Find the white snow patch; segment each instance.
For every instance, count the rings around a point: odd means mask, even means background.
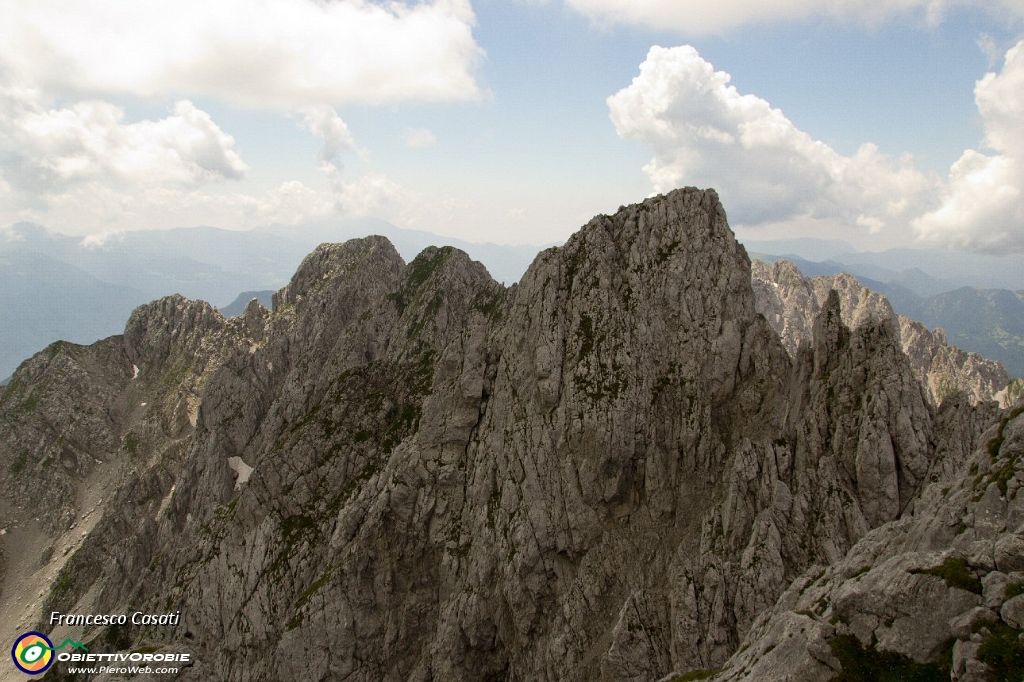
[[[247,483],[254,469],[248,465],[238,456],[228,458],[229,467],[235,472],[236,476],[235,490],[240,490],[242,485]]]
[[[132,366],[133,372],[132,380],[136,380],[139,374],[139,368],[134,363]]]

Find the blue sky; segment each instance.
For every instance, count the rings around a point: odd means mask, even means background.
[[[1024,47],[1015,49],[1024,31],[1023,0],[864,0],[781,0],[769,7],[751,0],[692,2],[677,0],[426,0],[407,4],[346,0],[239,0],[118,3],[105,0],[8,0],[0,10],[0,194],[0,228],[25,219],[96,244],[129,230],[206,224],[231,229],[367,215],[467,240],[541,244],[563,240],[591,216],[681,185],[716,186],[741,238],[804,236],[844,239],[869,250],[909,244],[999,252],[1024,250]]]

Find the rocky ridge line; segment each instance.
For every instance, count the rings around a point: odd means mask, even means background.
[[[1011,388],[1011,378],[1001,364],[948,344],[943,329],[930,330],[918,322],[895,313],[885,297],[864,287],[851,275],[844,273],[831,276],[805,277],[792,262],[780,258],[771,265],[758,260],[752,263],[752,274],[758,312],[762,313],[779,336],[790,355],[795,355],[800,344],[811,341],[811,327],[832,289],[839,294],[844,324],[854,329],[868,319],[891,319],[897,322],[903,349],[910,359],[916,376],[924,384],[933,403],[938,405],[947,397],[959,391],[965,392],[973,402],[998,400],[1004,407],[1013,403],[1019,393],[1019,386]]]
[[[755,638],[794,580],[838,564],[865,538],[915,512],[929,483],[956,477],[998,413],[994,405],[949,398],[937,409],[914,374],[893,320],[869,315],[850,329],[838,294],[826,297],[808,337],[792,357],[756,307],[749,260],[729,229],[716,193],[687,188],[593,219],[564,245],[541,253],[518,285],[505,289],[457,249],[428,249],[407,265],[382,237],[322,246],[308,257],[268,312],[254,303],[237,322],[199,311],[205,305],[170,298],[147,307],[146,324],[79,353],[79,364],[106,362],[81,380],[80,394],[108,411],[121,400],[158,406],[111,421],[108,440],[87,444],[90,456],[129,469],[97,510],[99,518],[56,572],[44,608],[72,612],[181,611],[183,624],[177,629],[104,628],[87,634],[91,650],[189,650],[197,660],[179,679],[277,679],[301,670],[310,679],[651,680],[699,668],[749,673],[736,652]],[[45,425],[54,444],[74,426],[57,397],[67,369],[43,353],[17,372],[18,387],[1,401],[0,485],[44,485],[50,475],[42,457],[27,458],[17,480],[3,474]],[[58,514],[48,521],[47,537],[65,537],[67,518]],[[197,409],[178,409],[181,387],[200,398]],[[33,368],[51,378],[55,390],[39,393]],[[196,364],[187,374],[174,370],[185,349]],[[142,430],[133,452],[113,445]],[[72,470],[67,490],[82,489],[87,480]],[[134,362],[146,394],[133,394]],[[63,505],[79,516],[83,509],[71,494]]]

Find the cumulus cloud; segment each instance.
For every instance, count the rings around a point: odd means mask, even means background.
[[[996,153],[988,155],[976,150],[968,150],[953,164],[941,206],[924,214],[912,223],[922,240],[964,248],[983,250],[1024,250],[1024,89],[1024,40],[1007,51],[1001,73],[990,72],[975,84],[975,99],[985,133],[985,144]]]
[[[46,109],[30,101],[9,102],[0,109],[0,124],[5,132],[0,137],[0,174],[13,191],[22,195],[22,200],[42,206],[53,195],[82,184],[100,182],[122,187],[167,184],[183,186],[198,186],[212,181],[242,178],[248,167],[234,150],[234,139],[218,127],[207,113],[184,100],[178,102],[168,116],[154,121],[125,122],[125,110],[110,103],[99,101],[83,101],[66,108]]]
[[[428,129],[422,128],[408,128],[403,133],[403,140],[407,147],[414,149],[430,147],[437,144],[437,139],[433,132]]]
[[[470,0],[261,0],[257,7],[246,0],[154,0],[122,4],[105,0],[11,0],[0,4],[0,218],[38,220],[56,228],[79,233],[105,221],[131,227],[151,227],[173,215],[181,223],[251,224],[259,215],[274,218],[329,214],[337,209],[343,153],[359,150],[336,108],[348,104],[475,100],[480,94],[475,72],[484,54],[472,35],[475,19]],[[198,191],[210,182],[241,179],[249,169],[236,151],[234,138],[187,98],[209,97],[227,104],[300,115],[300,126],[324,140],[318,159],[329,185],[325,191],[287,182],[263,196]],[[132,122],[118,103],[134,98],[179,100],[167,117]]]
[[[866,142],[852,156],[843,155],[797,128],[783,113],[758,96],[739,93],[730,83],[730,75],[714,69],[693,47],[652,48],[631,84],[608,99],[610,114],[620,136],[647,145],[655,155],[644,168],[656,191],[663,192],[682,185],[714,186],[720,191],[734,221],[748,227],[785,223],[860,230],[872,236],[883,232],[940,246],[981,251],[1024,251],[1024,39],[1006,52],[1002,70],[986,74],[975,86],[975,99],[988,153],[967,149],[944,178],[920,170],[909,155],[893,157]]]
[[[620,137],[640,142],[653,149],[654,157],[644,168],[658,193],[685,184],[715,186],[724,196],[732,217],[741,223],[754,224],[803,217],[838,219],[877,232],[892,223],[903,223],[929,204],[940,181],[918,170],[909,156],[893,157],[880,151],[874,144],[863,144],[853,156],[844,156],[795,127],[783,113],[759,97],[739,93],[730,83],[730,74],[715,70],[693,47],[652,48],[633,83],[608,99],[612,120]]]
[[[671,29],[693,34],[713,32],[751,23],[762,23],[822,17],[873,24],[899,16],[915,15],[928,24],[934,25],[942,21],[950,9],[961,7],[974,7],[1008,18],[1024,18],[1024,6],[1017,0],[857,0],[776,0],[769,3],[762,0],[719,0],[715,2],[700,0],[636,0],[628,3],[617,0],[565,0],[566,4],[601,24],[621,23],[647,26],[658,30]]]
[[[128,122],[123,109],[107,102],[90,100],[61,108],[45,108],[33,99],[30,91],[16,95],[0,81],[0,222],[34,221],[64,233],[83,235],[82,248],[99,248],[135,228],[161,229],[184,225],[209,224],[246,228],[269,223],[293,224],[336,216],[375,216],[407,226],[442,229],[465,206],[448,198],[407,190],[380,172],[348,177],[341,170],[343,153],[360,150],[349,128],[333,108],[325,105],[303,107],[299,125],[324,141],[318,157],[324,184],[315,188],[298,181],[286,181],[267,191],[252,193],[219,190],[210,193],[209,183],[241,178],[249,168],[234,150],[235,140],[190,101],[179,101],[164,119]]]
[[[177,93],[211,96],[245,106],[286,111],[322,104],[466,100],[479,96],[474,71],[483,53],[472,36],[475,19],[469,0],[429,0],[421,2],[372,2],[368,0],[263,0],[256,6],[248,0],[154,0],[120,3],[103,0],[8,0],[0,5],[0,71],[7,70],[46,93],[77,93],[83,97],[125,94],[148,97]]]

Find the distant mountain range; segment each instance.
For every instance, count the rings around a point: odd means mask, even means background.
[[[949,341],[955,345],[974,351],[985,357],[1001,361],[1013,377],[1024,377],[1024,291],[1015,292],[1003,289],[984,289],[964,287],[925,298],[914,298],[907,296],[898,301],[890,299],[897,312],[917,320],[931,328],[940,327],[945,330]]]
[[[227,316],[238,314],[253,297],[268,305],[270,294],[284,285],[306,255],[318,244],[375,234],[386,236],[408,262],[429,245],[454,245],[485,265],[493,278],[506,284],[517,282],[541,247],[473,243],[398,227],[381,220],[366,218],[288,226],[275,225],[244,232],[205,227],[137,231],[111,237],[89,247],[80,238],[50,233],[38,225],[20,222],[0,234],[0,284],[7,296],[0,298],[0,378],[9,376],[20,362],[57,339],[85,344],[122,331],[132,309],[156,298],[176,293],[213,303]],[[992,256],[906,249],[858,253],[850,243],[833,240],[746,241],[749,256],[771,262],[782,256],[792,261],[808,276],[852,273],[866,286],[888,297],[896,311],[931,327],[943,326],[951,343],[1002,362],[1013,376],[1024,375],[1024,255]]]
[[[772,255],[792,260],[807,276],[830,275],[842,270],[863,280],[867,278],[888,283],[900,283],[921,296],[929,296],[967,286],[982,288],[1018,290],[1024,289],[1024,254],[1004,254],[998,255],[956,252],[943,250],[900,248],[877,252],[861,251],[843,241],[806,238],[800,239],[767,241],[753,240],[741,240],[752,258]],[[819,264],[825,271],[819,273],[804,269],[807,262]]]
[[[88,247],[81,238],[55,234],[31,223],[18,223],[0,234],[0,283],[6,295],[0,298],[0,380],[10,375],[19,363],[57,339],[85,344],[121,332],[133,309],[156,298],[177,293],[224,307],[227,316],[235,312],[229,303],[243,293],[241,308],[251,299],[282,288],[305,256],[322,242],[341,242],[371,234],[386,235],[409,262],[428,245],[453,245],[483,263],[495,279],[511,284],[519,279],[540,247],[471,243],[434,234],[402,229],[378,219],[356,219],[294,226],[275,225],[244,232],[205,227],[136,231],[113,237]]]
[[[875,253],[834,253],[844,243],[813,240],[795,240],[790,242],[751,242],[747,247],[752,256],[772,263],[782,256],[794,262],[806,276],[828,276],[844,272],[855,275],[864,286],[887,297],[897,313],[918,321],[930,328],[943,327],[950,343],[1002,363],[1012,376],[1024,377],[1024,257],[1012,255],[1002,257],[904,249]],[[788,248],[827,257],[820,261],[808,260],[797,255],[782,253]],[[982,287],[983,283],[1002,285],[998,287]],[[759,252],[774,249],[773,254]]]
[[[264,308],[270,309],[272,306],[272,299],[275,290],[261,290],[259,291],[249,291],[243,292],[231,303],[219,309],[222,314],[226,317],[234,317],[243,313],[247,305],[255,298]]]

